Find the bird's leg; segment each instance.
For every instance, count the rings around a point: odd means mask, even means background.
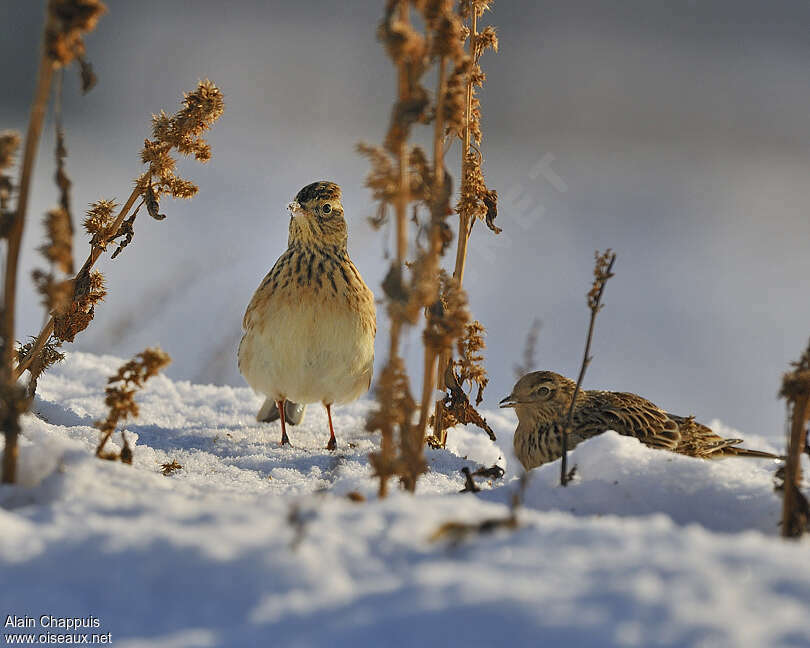
[[[330,432],[330,438],[326,447],[327,450],[334,451],[337,447],[335,434],[334,432],[331,414],[331,404],[325,404],[325,406],[328,416]]]
[[[277,402],[277,408],[279,412],[280,416],[281,427],[282,435],[280,445],[290,444],[289,439],[286,432],[285,409],[285,399]]]

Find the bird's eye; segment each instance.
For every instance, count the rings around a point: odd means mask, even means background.
[[[328,214],[330,213],[332,209],[330,205],[328,204],[324,204],[322,207],[322,211],[324,214]]]
[[[538,394],[542,396],[547,396],[549,395],[551,390],[547,387],[543,386],[538,389]]]

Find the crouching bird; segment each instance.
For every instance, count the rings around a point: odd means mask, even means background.
[[[281,445],[290,443],[286,431],[287,415],[291,416],[293,425],[301,420],[304,404],[320,402],[326,407],[331,435],[326,449],[335,450],[336,442],[331,413],[332,405],[355,400],[369,389],[372,375],[376,327],[375,298],[349,257],[347,249],[347,228],[338,184],[321,181],[304,186],[288,206],[291,213],[288,246],[253,295],[243,319],[244,334],[238,349],[239,368],[249,385],[267,398],[256,417],[260,420],[281,419]]]
[[[580,390],[574,405],[568,443],[569,450],[587,439],[609,430],[634,437],[649,447],[663,449],[690,456],[708,459],[739,456],[779,459],[770,453],[736,447],[743,440],[723,438],[692,418],[670,414],[649,401],[635,394],[630,393],[590,390]],[[525,375],[518,380],[511,394],[500,402],[501,408],[514,408],[519,419],[513,442],[516,455],[527,470],[558,459],[562,454],[562,434],[575,389],[575,382],[552,371],[537,371]]]

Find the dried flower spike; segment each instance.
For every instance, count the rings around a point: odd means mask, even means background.
[[[85,54],[84,35],[94,30],[99,19],[107,10],[105,5],[98,0],[49,0],[48,7],[48,23],[46,29],[46,49],[50,58],[57,64],[61,66],[66,66],[75,59],[83,59]]]
[[[139,414],[138,406],[134,399],[135,394],[149,378],[154,376],[171,361],[170,357],[159,348],[148,348],[119,368],[117,372],[108,379],[105,402],[109,410],[106,419],[94,422],[94,426],[100,430],[101,436],[96,452],[97,457],[114,460],[119,459],[131,463],[132,456],[130,449],[128,457],[123,450],[121,456],[104,451],[104,446],[120,423],[130,418],[137,418]],[[124,449],[129,447],[124,436]]]

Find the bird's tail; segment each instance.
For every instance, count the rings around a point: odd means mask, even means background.
[[[298,425],[303,419],[306,406],[287,400],[285,403],[285,422],[290,425]],[[257,414],[257,421],[262,422],[274,422],[280,418],[276,402],[268,397],[264,402]]]
[[[738,447],[731,446],[723,448],[722,454],[725,456],[737,456],[774,459],[783,460],[787,457],[783,455],[777,455],[769,452],[761,451]],[[742,440],[731,440],[741,444]]]
[[[739,447],[739,443],[743,443],[743,439],[723,439],[718,444],[710,449],[710,457],[731,457],[735,456],[746,457],[776,459],[785,459],[785,457],[768,452]]]

